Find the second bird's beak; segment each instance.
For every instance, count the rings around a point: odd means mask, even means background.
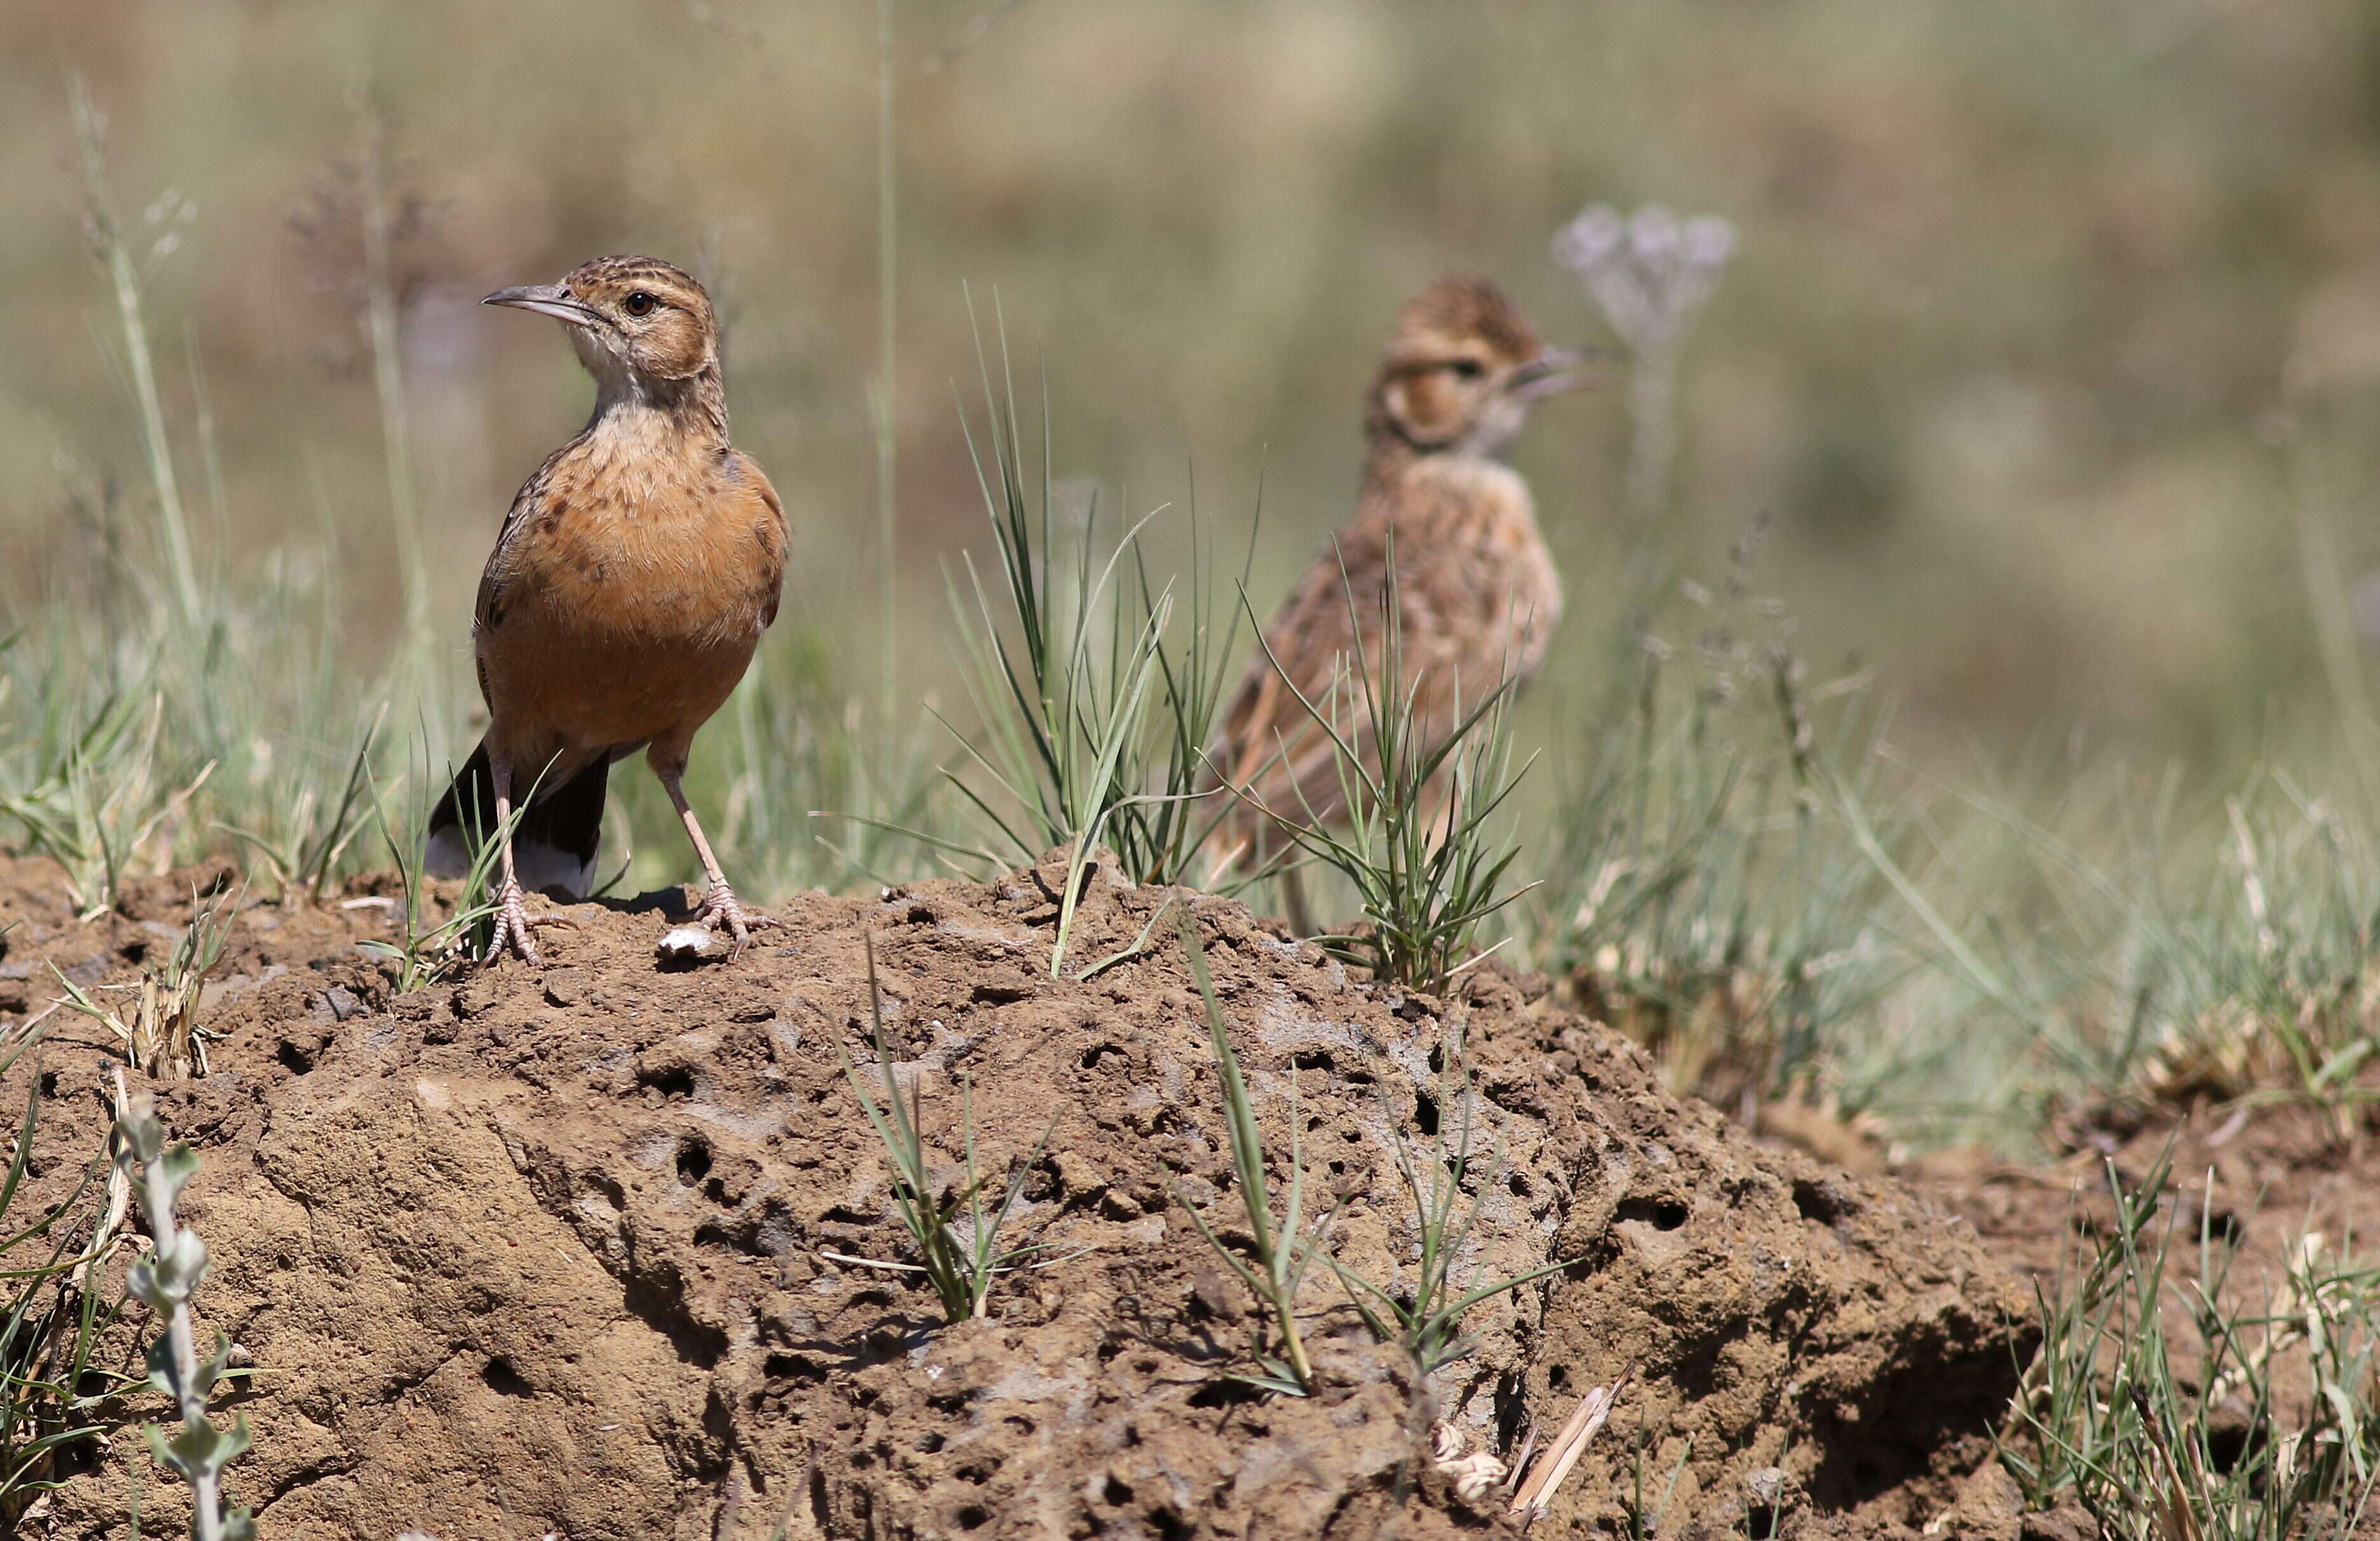
[[[598,313],[571,297],[566,289],[556,285],[521,286],[501,290],[485,297],[481,304],[520,309],[581,326],[590,326],[600,320]]]
[[[1609,373],[1603,367],[1609,359],[1598,350],[1547,348],[1514,370],[1508,379],[1508,389],[1524,400],[1532,400],[1577,388],[1608,382]]]

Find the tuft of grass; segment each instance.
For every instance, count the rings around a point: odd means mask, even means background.
[[[438,918],[427,872],[425,831],[431,805],[430,797],[417,798],[413,817],[400,824],[388,816],[385,799],[375,796],[373,806],[384,849],[400,892],[393,918],[395,940],[367,939],[358,945],[395,966],[395,991],[401,994],[446,977],[464,965],[486,957],[497,910],[494,897],[504,845],[525,815],[534,782],[503,825],[484,838],[472,829],[474,856],[453,906],[443,918]],[[449,781],[423,774],[421,785],[442,790]]]
[[[1296,1113],[1294,1082],[1291,1086],[1289,1174],[1284,1217],[1274,1219],[1261,1134],[1206,961],[1194,918],[1185,907],[1177,919],[1185,957],[1203,1002],[1212,1058],[1222,1095],[1226,1131],[1245,1219],[1249,1257],[1245,1259],[1217,1233],[1196,1206],[1177,1188],[1175,1195],[1197,1232],[1260,1304],[1253,1352],[1258,1373],[1239,1377],[1256,1387],[1289,1395],[1309,1395],[1317,1384],[1297,1322],[1295,1305],[1300,1286],[1315,1257],[1323,1255],[1337,1212],[1336,1207],[1308,1226],[1303,1216],[1304,1173],[1301,1145],[1302,1121]]]
[[[191,804],[216,770],[212,759],[200,765],[185,783],[167,763],[165,699],[162,693],[113,692],[103,697],[76,727],[62,719],[78,706],[61,693],[42,704],[61,715],[48,718],[36,742],[40,751],[0,763],[0,815],[19,828],[26,850],[53,858],[64,870],[68,892],[79,913],[87,918],[113,907],[122,881],[138,868],[158,866],[174,849]]]
[[[1664,1533],[1664,1523],[1684,1471],[1692,1457],[1694,1439],[1691,1434],[1683,1440],[1679,1454],[1668,1474],[1658,1499],[1648,1505],[1645,1500],[1645,1448],[1648,1432],[1640,1425],[1634,1455],[1633,1492],[1628,1502],[1630,1541],[1649,1541]]]
[[[987,843],[976,850],[943,843],[946,850],[996,868],[1031,864],[1051,849],[1066,848],[1070,857],[1050,968],[1062,974],[1075,909],[1092,864],[1104,850],[1134,883],[1176,884],[1189,878],[1197,851],[1221,817],[1217,799],[1198,796],[1203,757],[1226,685],[1236,615],[1219,637],[1204,623],[1203,553],[1195,553],[1188,602],[1178,607],[1172,585],[1153,580],[1138,537],[1157,509],[1102,548],[1095,499],[1072,550],[1058,549],[1046,422],[1038,492],[1030,491],[1013,376],[1002,332],[998,386],[978,335],[978,357],[988,424],[981,436],[961,417],[992,531],[999,572],[991,583],[967,556],[965,588],[952,581],[969,697],[982,729],[980,745],[957,731],[973,774],[944,773],[981,821]],[[1169,644],[1177,608],[1188,611],[1186,641]]]
[[[15,1134],[10,1159],[0,1178],[0,1530],[13,1526],[27,1506],[58,1485],[58,1460],[74,1446],[102,1438],[102,1429],[88,1417],[93,1400],[80,1390],[99,1338],[115,1318],[117,1296],[105,1288],[105,1268],[120,1234],[121,1209],[84,1205],[102,1163],[94,1158],[67,1194],[30,1218],[20,1212],[21,1184],[29,1170],[42,1107],[41,1077],[34,1075]],[[0,1074],[5,1074],[35,1048],[41,1032],[38,1025],[12,1030],[0,1055]]]
[[[207,1074],[205,1041],[197,1023],[197,1008],[208,977],[220,962],[228,941],[228,917],[239,909],[239,893],[227,889],[209,897],[197,910],[161,968],[144,969],[140,984],[114,988],[131,998],[128,1011],[113,1010],[53,966],[53,974],[65,992],[64,1005],[107,1026],[123,1042],[127,1062],[156,1080],[184,1080]]]
[[[1318,939],[1327,949],[1366,966],[1384,982],[1441,994],[1454,976],[1479,960],[1473,947],[1483,924],[1519,897],[1504,881],[1519,850],[1516,831],[1498,835],[1491,827],[1527,766],[1512,767],[1509,710],[1514,682],[1503,678],[1466,707],[1456,692],[1450,712],[1427,705],[1424,693],[1449,686],[1405,669],[1393,544],[1388,587],[1380,599],[1378,657],[1366,650],[1353,583],[1343,583],[1357,651],[1341,664],[1320,702],[1302,692],[1257,630],[1259,647],[1327,742],[1338,779],[1337,818],[1314,807],[1275,808],[1245,787],[1235,793],[1281,831],[1301,855],[1346,879],[1359,896],[1363,926]]]
[[[392,752],[377,732],[388,714],[420,719],[428,750],[441,749],[446,716],[422,708],[462,698],[452,667],[404,638],[411,661],[385,670],[347,655],[339,639],[354,605],[334,539],[278,548],[233,572],[199,544],[188,516],[176,443],[195,440],[218,529],[226,518],[213,416],[195,344],[188,346],[192,420],[186,425],[153,360],[143,282],[176,252],[193,206],[169,191],[132,224],[115,218],[98,106],[79,79],[70,84],[92,243],[115,314],[110,361],[126,390],[134,447],[149,470],[146,505],[128,510],[105,478],[67,467],[69,498],[91,534],[85,572],[61,571],[33,608],[0,625],[0,836],[61,862],[85,914],[110,906],[122,879],[241,846],[294,898],[353,863],[356,832],[370,823],[361,799]]]
[[[411,667],[413,651],[425,646],[430,636],[431,601],[429,572],[413,468],[413,448],[403,372],[399,297],[393,265],[399,216],[392,192],[393,169],[385,126],[366,88],[358,85],[352,94],[357,123],[356,191],[364,269],[364,319],[370,347],[374,390],[380,415],[390,518],[402,588],[404,630],[400,667]]]
[[[86,202],[86,231],[110,282],[122,333],[132,391],[140,414],[140,431],[157,505],[159,536],[172,599],[181,625],[197,630],[207,615],[158,385],[133,249],[113,211],[103,145],[103,116],[81,75],[69,78],[69,94],[80,155]]]
[[[939,1199],[922,1130],[922,1100],[914,1081],[905,1098],[885,1030],[871,935],[866,940],[875,1067],[883,1087],[882,1104],[870,1093],[858,1065],[837,1037],[835,1046],[847,1079],[892,1165],[895,1207],[920,1261],[912,1265],[822,1253],[835,1262],[923,1275],[934,1290],[948,1323],[985,1317],[993,1279],[1050,1249],[1042,1243],[1003,1249],[998,1236],[1022,1198],[1026,1181],[1056,1124],[1055,1115],[1028,1157],[1013,1164],[998,1203],[987,1211],[982,1199],[991,1179],[978,1166],[970,1083],[962,1082],[965,1182],[953,1193]]]
[[[801,888],[847,893],[870,884],[885,886],[928,875],[915,831],[929,830],[938,812],[932,800],[941,780],[928,749],[921,722],[904,733],[890,719],[870,716],[849,690],[820,631],[783,622],[760,651],[719,719],[721,727],[694,773],[719,778],[710,795],[696,801],[722,809],[717,845],[737,850],[759,892],[788,892]],[[674,812],[658,795],[648,796],[659,848],[676,850],[683,839]]]
[[[1882,909],[1893,897],[1827,796],[1826,770],[1847,763],[1853,793],[1891,808],[1897,836],[1904,805],[1878,785],[1871,765],[1884,724],[1862,709],[1857,674],[1810,688],[1789,645],[1790,625],[1750,590],[1763,529],[1756,525],[1735,543],[1718,590],[1682,582],[1670,607],[1628,625],[1610,650],[1609,698],[1583,719],[1562,763],[1569,769],[1536,868],[1544,876],[1517,921],[1540,965],[1566,978],[1583,1008],[1651,1048],[1671,1084],[1731,1108],[1793,1092],[1841,1095],[1853,1033],[1918,972],[1920,962]],[[1670,643],[1654,626],[1696,630],[1691,649]]]
[[[2216,1233],[2210,1205],[2199,1206],[2195,1273],[2184,1274],[2180,1206],[2159,1204],[2168,1164],[2163,1160],[2136,1186],[2107,1166],[2116,1217],[2074,1276],[2039,1289],[2044,1341],[2023,1378],[2000,1440],[2000,1457],[2031,1507],[2043,1510],[2070,1496],[2091,1512],[2104,1536],[2155,1541],[2347,1536],[2357,1533],[2379,1474],[2380,1267],[2329,1255],[2323,1237],[2309,1232],[2287,1252],[2281,1280],[2255,1301],[2230,1278],[2235,1246]]]
[[[372,750],[387,711],[384,703],[360,739],[336,797],[327,799],[318,795],[318,788],[310,784],[300,791],[298,806],[285,817],[278,839],[226,824],[217,826],[240,842],[273,880],[279,903],[306,904],[320,894],[364,827],[370,805]]]
[[[1465,1288],[1463,1255],[1488,1194],[1498,1186],[1503,1171],[1481,1171],[1475,1143],[1475,1103],[1471,1071],[1459,1029],[1436,1088],[1439,1125],[1426,1157],[1417,1153],[1394,1110],[1383,1097],[1401,1180],[1411,1206],[1420,1249],[1410,1279],[1375,1282],[1328,1258],[1361,1317],[1381,1341],[1397,1343],[1412,1356],[1418,1373],[1426,1377],[1471,1352],[1460,1324],[1471,1307],[1570,1268],[1577,1259],[1557,1259],[1523,1274]]]

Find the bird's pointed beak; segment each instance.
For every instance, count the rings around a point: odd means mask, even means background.
[[[1532,400],[1580,388],[1611,383],[1615,358],[1608,350],[1546,348],[1512,372],[1508,388],[1523,400]]]
[[[566,289],[557,284],[508,288],[485,296],[481,304],[519,309],[582,326],[591,326],[600,320],[598,313],[571,297]]]

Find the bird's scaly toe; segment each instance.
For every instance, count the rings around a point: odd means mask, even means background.
[[[734,938],[735,950],[738,954],[749,942],[751,930],[773,928],[785,928],[787,922],[765,912],[746,908],[728,887],[720,883],[711,888],[701,909],[695,917],[695,923],[717,928],[723,925]]]
[[[509,950],[534,967],[544,961],[535,946],[534,929],[544,927],[577,928],[577,923],[569,917],[558,916],[530,916],[526,909],[524,892],[516,882],[501,888],[495,901],[496,911],[494,928],[481,963],[491,965]]]

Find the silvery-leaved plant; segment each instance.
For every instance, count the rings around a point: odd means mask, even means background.
[[[189,1483],[193,1496],[192,1533],[197,1541],[254,1541],[256,1527],[247,1509],[222,1512],[222,1473],[250,1443],[244,1415],[225,1433],[206,1416],[212,1389],[227,1367],[233,1346],[219,1331],[212,1354],[202,1360],[197,1354],[188,1303],[209,1266],[206,1247],[196,1232],[176,1222],[178,1195],[199,1170],[199,1158],[188,1145],[167,1147],[165,1130],[147,1095],[128,1099],[119,1076],[115,1163],[140,1198],[155,1245],[129,1271],[127,1289],[167,1324],[164,1332],[147,1353],[150,1383],[176,1402],[181,1415],[181,1429],[170,1437],[154,1424],[143,1426],[157,1460]]]
[[[1694,318],[1711,297],[1736,244],[1731,224],[1713,214],[1682,220],[1662,205],[1646,205],[1629,215],[1599,203],[1588,208],[1558,233],[1552,245],[1556,261],[1578,274],[1614,331],[1633,354],[1629,399],[1632,442],[1624,510],[1633,526],[1640,530],[1666,505],[1676,443],[1675,389],[1678,361]]]

